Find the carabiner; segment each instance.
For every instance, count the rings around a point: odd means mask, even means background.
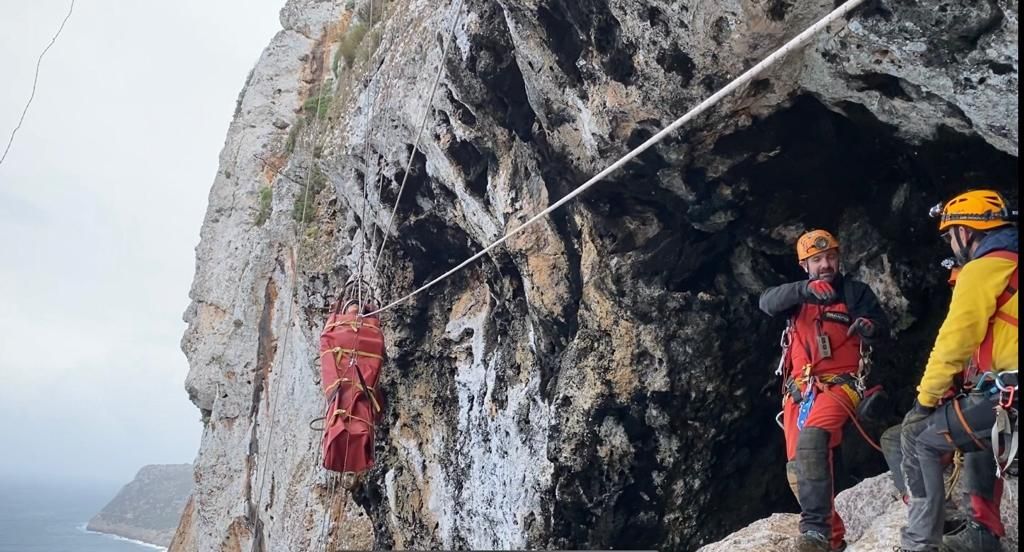
[[[1014,401],[1017,388],[1009,385],[1006,389],[1001,391],[1001,395],[999,404],[1002,408],[1007,409],[1011,409]]]

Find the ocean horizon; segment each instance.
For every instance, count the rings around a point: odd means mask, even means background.
[[[152,552],[166,548],[116,536],[87,530],[86,525],[118,492],[120,485],[108,482],[69,482],[14,480],[0,480],[0,552]]]

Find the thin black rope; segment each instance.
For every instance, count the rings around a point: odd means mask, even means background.
[[[40,54],[37,60],[31,93],[29,98],[21,114],[17,124],[12,131],[7,145],[0,159],[0,166],[5,161],[12,146],[16,134],[22,125],[36,94],[41,64],[44,56],[55,43],[73,12],[75,0],[71,0],[69,9],[60,26],[49,43]]]
[[[431,113],[431,108],[443,71],[449,49],[454,40],[454,34],[461,17],[461,7],[464,0],[457,0],[453,7],[454,11],[454,20],[449,31],[447,40],[444,44],[437,72],[424,108],[424,112],[406,166],[405,173],[398,191],[392,211],[382,238],[382,242],[373,265],[373,272],[377,271],[383,255],[402,195],[406,186],[413,161],[419,149],[420,141],[428,119]]]

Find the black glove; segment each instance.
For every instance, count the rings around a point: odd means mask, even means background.
[[[855,320],[848,330],[847,336],[851,336],[855,333],[859,334],[862,337],[872,337],[876,332],[876,326],[869,318],[860,317]]]
[[[837,299],[837,294],[833,286],[825,280],[812,280],[807,282],[802,291],[801,295],[807,300],[813,299],[824,304],[829,304],[834,303]]]
[[[928,407],[915,400],[914,406],[905,416],[902,424],[905,432],[908,427],[919,423],[925,420],[935,412],[936,408],[934,407]]]

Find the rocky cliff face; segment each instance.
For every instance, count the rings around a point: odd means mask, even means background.
[[[188,464],[175,465],[153,465],[143,467],[132,481],[124,487],[119,492],[87,525],[87,530],[111,534],[162,546],[170,544],[192,490],[193,468]]]
[[[320,414],[317,335],[339,286],[389,238],[379,265],[365,274],[375,296],[389,301],[443,272],[559,197],[667,124],[833,8],[832,0],[467,0],[458,7],[419,0],[377,1],[371,27],[368,2],[290,0],[281,12],[282,27],[245,83],[221,158],[201,236],[183,346],[192,367],[185,386],[205,419],[193,504],[181,526],[178,550],[321,550],[327,543],[340,548],[430,548],[618,547],[692,550],[768,513],[794,507],[783,477],[774,367],[780,325],[757,312],[756,296],[765,286],[800,277],[791,257],[791,243],[805,226],[836,229],[844,241],[845,270],[873,285],[895,321],[897,344],[877,351],[874,376],[906,404],[943,310],[944,275],[935,263],[945,255],[925,214],[929,206],[966,186],[998,186],[1017,199],[1017,1],[881,1],[868,7],[585,195],[482,260],[385,316],[390,356],[382,386],[390,400],[378,436],[378,466],[359,490],[346,493],[317,466],[318,435],[308,424]],[[880,462],[852,442],[847,452],[854,477],[878,474]],[[406,167],[424,114],[426,127],[408,173]],[[441,45],[453,23],[455,42],[444,60]],[[392,224],[390,213],[402,180],[408,181]],[[434,102],[426,105],[437,68],[442,72]]]

